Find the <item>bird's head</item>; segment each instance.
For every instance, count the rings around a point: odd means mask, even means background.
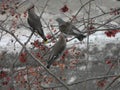
[[[56,21],[60,24],[62,24],[66,22],[62,19],[60,18],[57,18]]]
[[[60,40],[65,40],[65,36],[62,32],[59,37]]]

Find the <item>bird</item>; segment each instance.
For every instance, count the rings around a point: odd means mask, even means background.
[[[47,41],[47,37],[46,39],[44,32],[43,31],[42,25],[40,19],[40,18],[35,12],[35,6],[34,5],[28,9],[28,16],[27,21],[30,27],[31,27],[31,31],[34,32],[35,32],[41,36],[44,41]]]
[[[71,22],[66,22],[62,19],[61,18],[57,18],[56,21],[57,21],[59,26],[59,30],[63,33],[67,35],[71,35],[76,37],[79,41],[82,41],[86,36],[81,33],[78,28],[77,29],[74,25],[73,26]]]
[[[47,68],[51,68],[50,67],[54,61],[60,57],[61,55],[62,57],[64,50],[65,52],[66,46],[66,40],[64,34],[61,33],[59,37],[59,39],[54,45],[50,51],[49,60],[47,62]]]

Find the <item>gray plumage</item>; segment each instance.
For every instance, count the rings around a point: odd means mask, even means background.
[[[56,21],[58,22],[59,26],[59,30],[63,33],[67,35],[71,35],[76,37],[79,41],[82,41],[86,36],[82,34],[79,30],[80,29],[78,29],[73,25],[69,22],[66,22],[60,18],[57,18]]]
[[[62,55],[66,47],[66,42],[65,38],[63,34],[61,34],[58,41],[57,41],[50,52],[49,60],[48,61],[47,68],[50,68],[51,64]]]
[[[34,6],[29,9],[28,10],[28,16],[27,20],[29,25],[32,29],[32,32],[36,32],[37,33],[41,36],[44,41],[48,41],[47,40],[43,31],[42,26],[40,19],[40,17],[36,14],[34,10]]]

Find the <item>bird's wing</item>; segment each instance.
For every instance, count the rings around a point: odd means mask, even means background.
[[[59,55],[60,57],[63,51],[64,51],[66,46],[64,45],[59,44],[61,43],[57,43],[57,45],[56,43],[51,51],[50,50],[51,53],[48,61],[53,60],[53,56],[54,58],[55,59],[59,58]]]
[[[41,22],[39,18],[34,18],[28,17],[28,23],[31,27],[35,29],[42,28],[42,26]]]
[[[51,54],[51,58],[56,57],[57,58],[61,55],[65,48],[64,46],[60,47],[57,46],[57,48],[55,47],[52,49]]]
[[[75,35],[79,35],[80,33],[81,32],[75,29],[72,29],[73,34]]]
[[[74,34],[78,34],[77,35],[81,33],[81,31],[73,25],[72,26],[72,31]]]
[[[28,18],[27,21],[30,27],[32,27],[33,30],[35,30],[35,26],[33,20],[32,22],[30,18]]]

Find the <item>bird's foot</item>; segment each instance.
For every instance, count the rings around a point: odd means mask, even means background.
[[[48,42],[48,40],[44,41],[43,40],[43,44],[47,44]]]

